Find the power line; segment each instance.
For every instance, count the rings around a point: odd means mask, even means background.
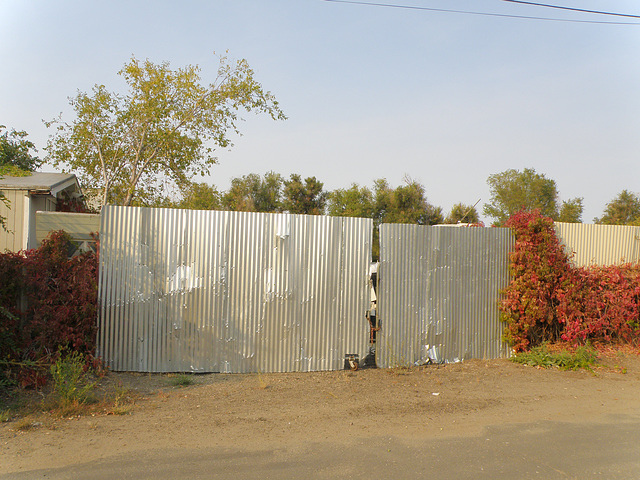
[[[587,13],[603,15],[615,16],[631,18],[640,18],[640,15],[636,15],[601,11],[582,9],[555,5],[545,4],[519,0],[502,0],[507,2],[521,4],[543,7],[564,10]]]
[[[323,0],[329,2],[351,4],[358,5],[382,7],[416,10],[422,10],[447,13],[465,14],[483,16],[509,18],[525,19],[536,20],[574,23],[597,24],[622,25],[640,25],[638,22],[615,22],[587,20],[567,19],[529,16],[484,12],[460,10],[440,9],[436,8],[416,6],[392,4],[378,3],[355,0]]]

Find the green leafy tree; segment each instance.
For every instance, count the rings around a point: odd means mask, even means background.
[[[4,125],[0,125],[0,175],[9,175],[14,176],[19,175],[23,175],[27,172],[33,172],[41,165],[42,161],[32,153],[36,152],[35,145],[26,138],[28,135],[25,131],[7,130]]]
[[[449,224],[468,223],[475,224],[480,222],[479,216],[474,206],[470,205],[466,205],[462,203],[456,203],[452,208],[450,212],[446,218],[445,217],[444,223]]]
[[[373,193],[366,187],[361,187],[354,183],[347,189],[338,189],[329,193],[327,199],[327,210],[329,215],[336,216],[356,217],[367,218],[373,218]]]
[[[301,214],[320,215],[324,213],[327,199],[327,193],[323,191],[323,183],[318,181],[315,176],[306,178],[303,183],[300,175],[296,174],[291,174],[290,179],[284,181],[283,200],[283,210],[295,214]]]
[[[26,176],[41,165],[41,160],[31,153],[36,151],[34,144],[25,138],[29,135],[25,131],[7,130],[4,125],[0,125],[0,178],[3,176]],[[0,201],[6,208],[10,208],[10,202],[2,192],[0,192]],[[6,224],[6,217],[0,215],[0,226],[2,230],[7,231]]]
[[[559,197],[555,181],[547,178],[542,174],[536,173],[534,169],[526,169],[522,172],[514,169],[510,169],[501,173],[490,175],[487,181],[491,191],[491,200],[489,204],[485,204],[483,210],[484,214],[495,219],[494,225],[503,225],[510,216],[522,210],[530,211],[539,210],[542,215],[558,220],[562,217],[562,221],[577,223],[581,221],[582,209],[582,198],[573,199],[559,206]]]
[[[183,190],[182,199],[174,205],[178,208],[197,210],[218,210],[222,209],[222,204],[221,195],[215,187],[205,183],[189,183]]]
[[[256,174],[251,174],[240,177],[233,178],[231,182],[231,186],[229,190],[222,195],[222,204],[225,209],[236,211],[259,212],[269,212],[274,213],[282,211],[282,198],[283,180],[280,175],[270,170],[262,177]]]
[[[442,208],[431,205],[427,200],[424,187],[416,181],[406,178],[405,185],[398,186],[394,189],[390,187],[387,181],[383,179],[379,179],[374,182],[374,220],[378,226],[383,223],[404,223],[424,225],[433,225],[443,222]]]
[[[640,196],[625,189],[620,194],[607,204],[602,217],[594,219],[594,223],[614,225],[640,225]]]
[[[581,219],[583,210],[583,198],[576,198],[571,200],[563,202],[558,213],[556,220],[560,222],[575,223],[581,223]]]
[[[385,179],[378,179],[374,181],[373,192],[373,212],[374,228],[372,254],[374,260],[379,259],[380,248],[378,227],[383,223],[404,223],[424,225],[432,225],[444,222],[441,208],[431,205],[427,200],[424,187],[417,182],[407,177],[404,184],[393,189]]]
[[[148,60],[140,61],[133,57],[119,72],[128,85],[128,93],[124,95],[109,92],[104,85],[95,85],[91,93],[80,92],[69,101],[77,116],[72,123],[63,122],[61,118],[48,122],[48,126],[55,126],[57,130],[48,143],[48,160],[57,166],[61,165],[76,172],[84,186],[99,190],[101,204],[146,204],[166,190],[166,184],[183,185],[196,174],[208,174],[216,159],[212,154],[215,146],[225,148],[232,145],[228,132],[238,133],[237,124],[240,110],[268,113],[273,119],[286,119],[272,93],[264,90],[254,77],[254,73],[244,59],[231,64],[226,57],[221,57],[216,79],[207,85],[201,83],[199,67],[190,65],[176,70],[171,69],[169,63],[154,64]]]
[[[372,253],[374,261],[379,258],[379,234],[378,227],[383,223],[408,223],[424,225],[431,225],[444,222],[441,208],[431,205],[426,199],[424,186],[407,177],[404,184],[393,189],[385,179],[375,179],[372,189],[353,184],[347,189],[338,189],[330,193],[328,197],[328,211],[329,215],[372,218],[374,223]]]

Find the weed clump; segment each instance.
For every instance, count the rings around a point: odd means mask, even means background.
[[[169,384],[174,387],[184,387],[189,386],[194,384],[195,382],[193,375],[185,374],[179,374],[169,378]]]
[[[593,365],[597,364],[597,353],[595,349],[589,346],[581,346],[576,348],[575,351],[561,350],[551,350],[547,344],[543,344],[528,351],[518,353],[511,359],[513,362],[529,366],[533,366],[545,368],[558,368],[564,370],[577,370],[582,369],[591,370]]]
[[[93,391],[97,382],[91,380],[87,366],[86,356],[78,351],[71,352],[61,349],[58,359],[50,368],[51,377],[53,382],[52,391],[45,401],[46,408],[63,416],[67,416],[81,413],[85,404],[94,402]]]
[[[10,410],[8,409],[3,409],[5,410],[0,410],[0,423],[4,423],[10,421],[12,417],[12,414]]]

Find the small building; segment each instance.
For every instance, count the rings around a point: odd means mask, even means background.
[[[9,206],[0,201],[0,216],[5,218],[6,230],[0,227],[0,253],[6,250],[15,251],[37,247],[36,228],[36,211],[75,211],[77,205],[83,206],[82,192],[76,176],[72,174],[34,172],[30,175],[21,177],[3,176],[0,180],[0,191],[9,202]]]

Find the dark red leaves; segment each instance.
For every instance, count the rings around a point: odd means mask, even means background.
[[[39,249],[24,251],[17,254],[9,253],[0,254],[0,354],[0,360],[10,360],[14,362],[34,361],[53,357],[61,346],[92,355],[95,353],[95,341],[97,326],[97,279],[98,263],[96,254],[90,252],[68,259],[69,252],[73,250],[68,235],[61,231],[52,233]],[[29,384],[31,378],[35,386],[42,382],[35,373],[22,370],[18,376],[21,385]]]
[[[502,318],[507,324],[504,337],[516,351],[522,351],[546,341],[564,340],[574,343],[583,343],[587,341],[612,341],[637,342],[640,331],[640,265],[630,265],[586,268],[575,267],[571,264],[558,239],[553,228],[553,221],[537,212],[522,211],[512,216],[506,224],[514,233],[516,241],[510,260],[511,283],[504,292],[500,305]]]

